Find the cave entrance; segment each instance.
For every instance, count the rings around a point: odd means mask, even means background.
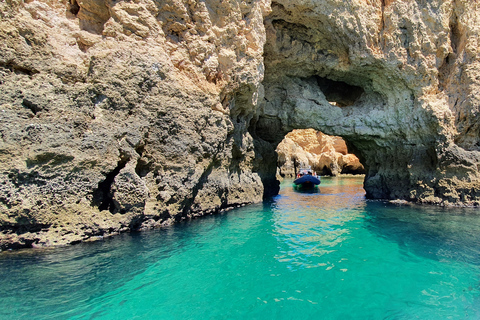
[[[277,161],[277,171],[282,178],[293,178],[300,167],[311,167],[317,174],[325,176],[337,176],[341,174],[352,174],[356,175],[365,174],[365,169],[358,157],[349,152],[345,141],[340,137],[327,135],[319,131],[312,129],[295,129],[286,135],[284,139],[277,145],[276,152],[278,156]]]
[[[357,143],[362,143],[361,136],[363,132],[358,131],[358,119],[375,105],[383,105],[381,96],[371,89],[369,82],[359,78],[323,77],[318,75],[271,77],[267,72],[263,84],[265,93],[261,116],[254,119],[251,129],[252,135],[257,139],[258,155],[262,162],[258,167],[264,186],[264,197],[275,195],[279,190],[277,178],[291,178],[295,176],[295,165],[311,167],[317,174],[325,176],[336,176],[342,174],[366,174],[367,169],[359,159],[365,160],[357,147]],[[270,152],[263,142],[273,147]],[[349,137],[347,143],[341,136]],[[330,136],[325,133],[336,135]],[[348,147],[352,148],[349,153]]]

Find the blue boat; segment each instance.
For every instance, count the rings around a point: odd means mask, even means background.
[[[321,181],[320,180],[316,173],[314,172],[310,169],[300,169],[300,170],[297,176],[297,179],[294,180],[294,184],[303,188],[313,188],[318,185],[319,185]]]

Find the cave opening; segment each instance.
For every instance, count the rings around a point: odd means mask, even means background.
[[[76,0],[71,0],[69,8],[70,13],[76,16],[80,10],[80,7]]]
[[[356,135],[351,131],[357,123],[354,118],[364,110],[370,108],[366,101],[381,104],[381,97],[371,90],[370,83],[365,75],[353,74],[329,74],[327,78],[324,72],[315,74],[305,76],[291,75],[271,78],[267,72],[263,83],[265,96],[262,112],[254,121],[251,132],[254,138],[269,143],[274,151],[274,155],[259,149],[260,158],[265,161],[259,167],[262,172],[262,179],[264,186],[264,198],[279,193],[279,183],[284,178],[291,179],[297,175],[296,169],[309,167],[319,176],[365,175],[367,170],[361,159],[365,160],[356,148],[356,141],[347,141],[342,138],[342,134],[354,140]]]
[[[318,86],[325,96],[326,100],[330,103],[340,107],[345,107],[353,105],[360,97],[364,93],[364,89],[361,87],[349,84],[345,82],[332,80],[331,79],[318,76],[314,76]]]
[[[121,159],[113,170],[107,173],[104,180],[98,183],[98,188],[93,192],[93,196],[92,205],[98,207],[99,211],[109,210],[112,215],[118,211],[113,197],[112,188],[116,177],[120,172],[126,165],[129,159]]]

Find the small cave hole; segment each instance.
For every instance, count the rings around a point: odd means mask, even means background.
[[[140,157],[142,156],[145,150],[145,145],[142,144],[137,146],[136,145],[135,150]]]
[[[326,78],[316,76],[317,83],[320,89],[324,94],[327,100],[331,103],[335,103],[336,106],[343,107],[350,106],[354,104],[360,97],[364,93],[364,89],[358,86],[350,85],[344,82],[340,81],[336,81]]]
[[[153,168],[152,163],[148,162],[146,159],[142,158],[140,158],[137,162],[137,164],[135,168],[135,171],[139,177],[143,178],[144,177],[150,172],[151,172]]]
[[[314,171],[318,172],[316,173],[322,176],[332,176],[335,174],[332,171],[331,167],[327,166],[323,166],[322,168],[316,168],[316,170]]]
[[[71,0],[70,4],[70,8],[69,9],[70,13],[71,13],[76,16],[78,13],[80,9],[80,7],[77,2],[76,0]]]
[[[113,195],[111,191],[112,186],[116,177],[122,169],[127,165],[128,159],[121,159],[118,163],[115,169],[108,173],[103,181],[99,182],[98,187],[94,192],[93,199],[93,205],[98,206],[100,211],[109,210],[112,214],[117,212],[116,207],[113,199]]]
[[[13,72],[16,74],[24,74],[30,76],[40,73],[41,72],[37,70],[32,67],[27,67],[20,65],[15,62],[10,60],[5,62],[0,62],[0,68],[4,68]]]
[[[41,108],[36,104],[27,99],[23,99],[22,104],[22,106],[28,109],[35,115],[39,112],[42,111],[42,108]]]
[[[452,49],[454,54],[457,55],[464,49],[465,37],[461,30],[458,20],[455,21],[455,22],[450,25],[450,37]]]

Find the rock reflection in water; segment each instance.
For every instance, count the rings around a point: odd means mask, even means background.
[[[322,178],[322,183],[318,189],[311,192],[299,192],[292,187],[290,181],[286,181],[282,184],[282,188],[273,208],[274,232],[281,253],[275,257],[278,261],[288,263],[290,268],[327,267],[330,263],[327,255],[335,250],[343,241],[349,237],[349,228],[344,227],[346,223],[363,217],[364,208],[366,204],[362,185],[364,176],[353,176],[355,177],[329,178]]]

